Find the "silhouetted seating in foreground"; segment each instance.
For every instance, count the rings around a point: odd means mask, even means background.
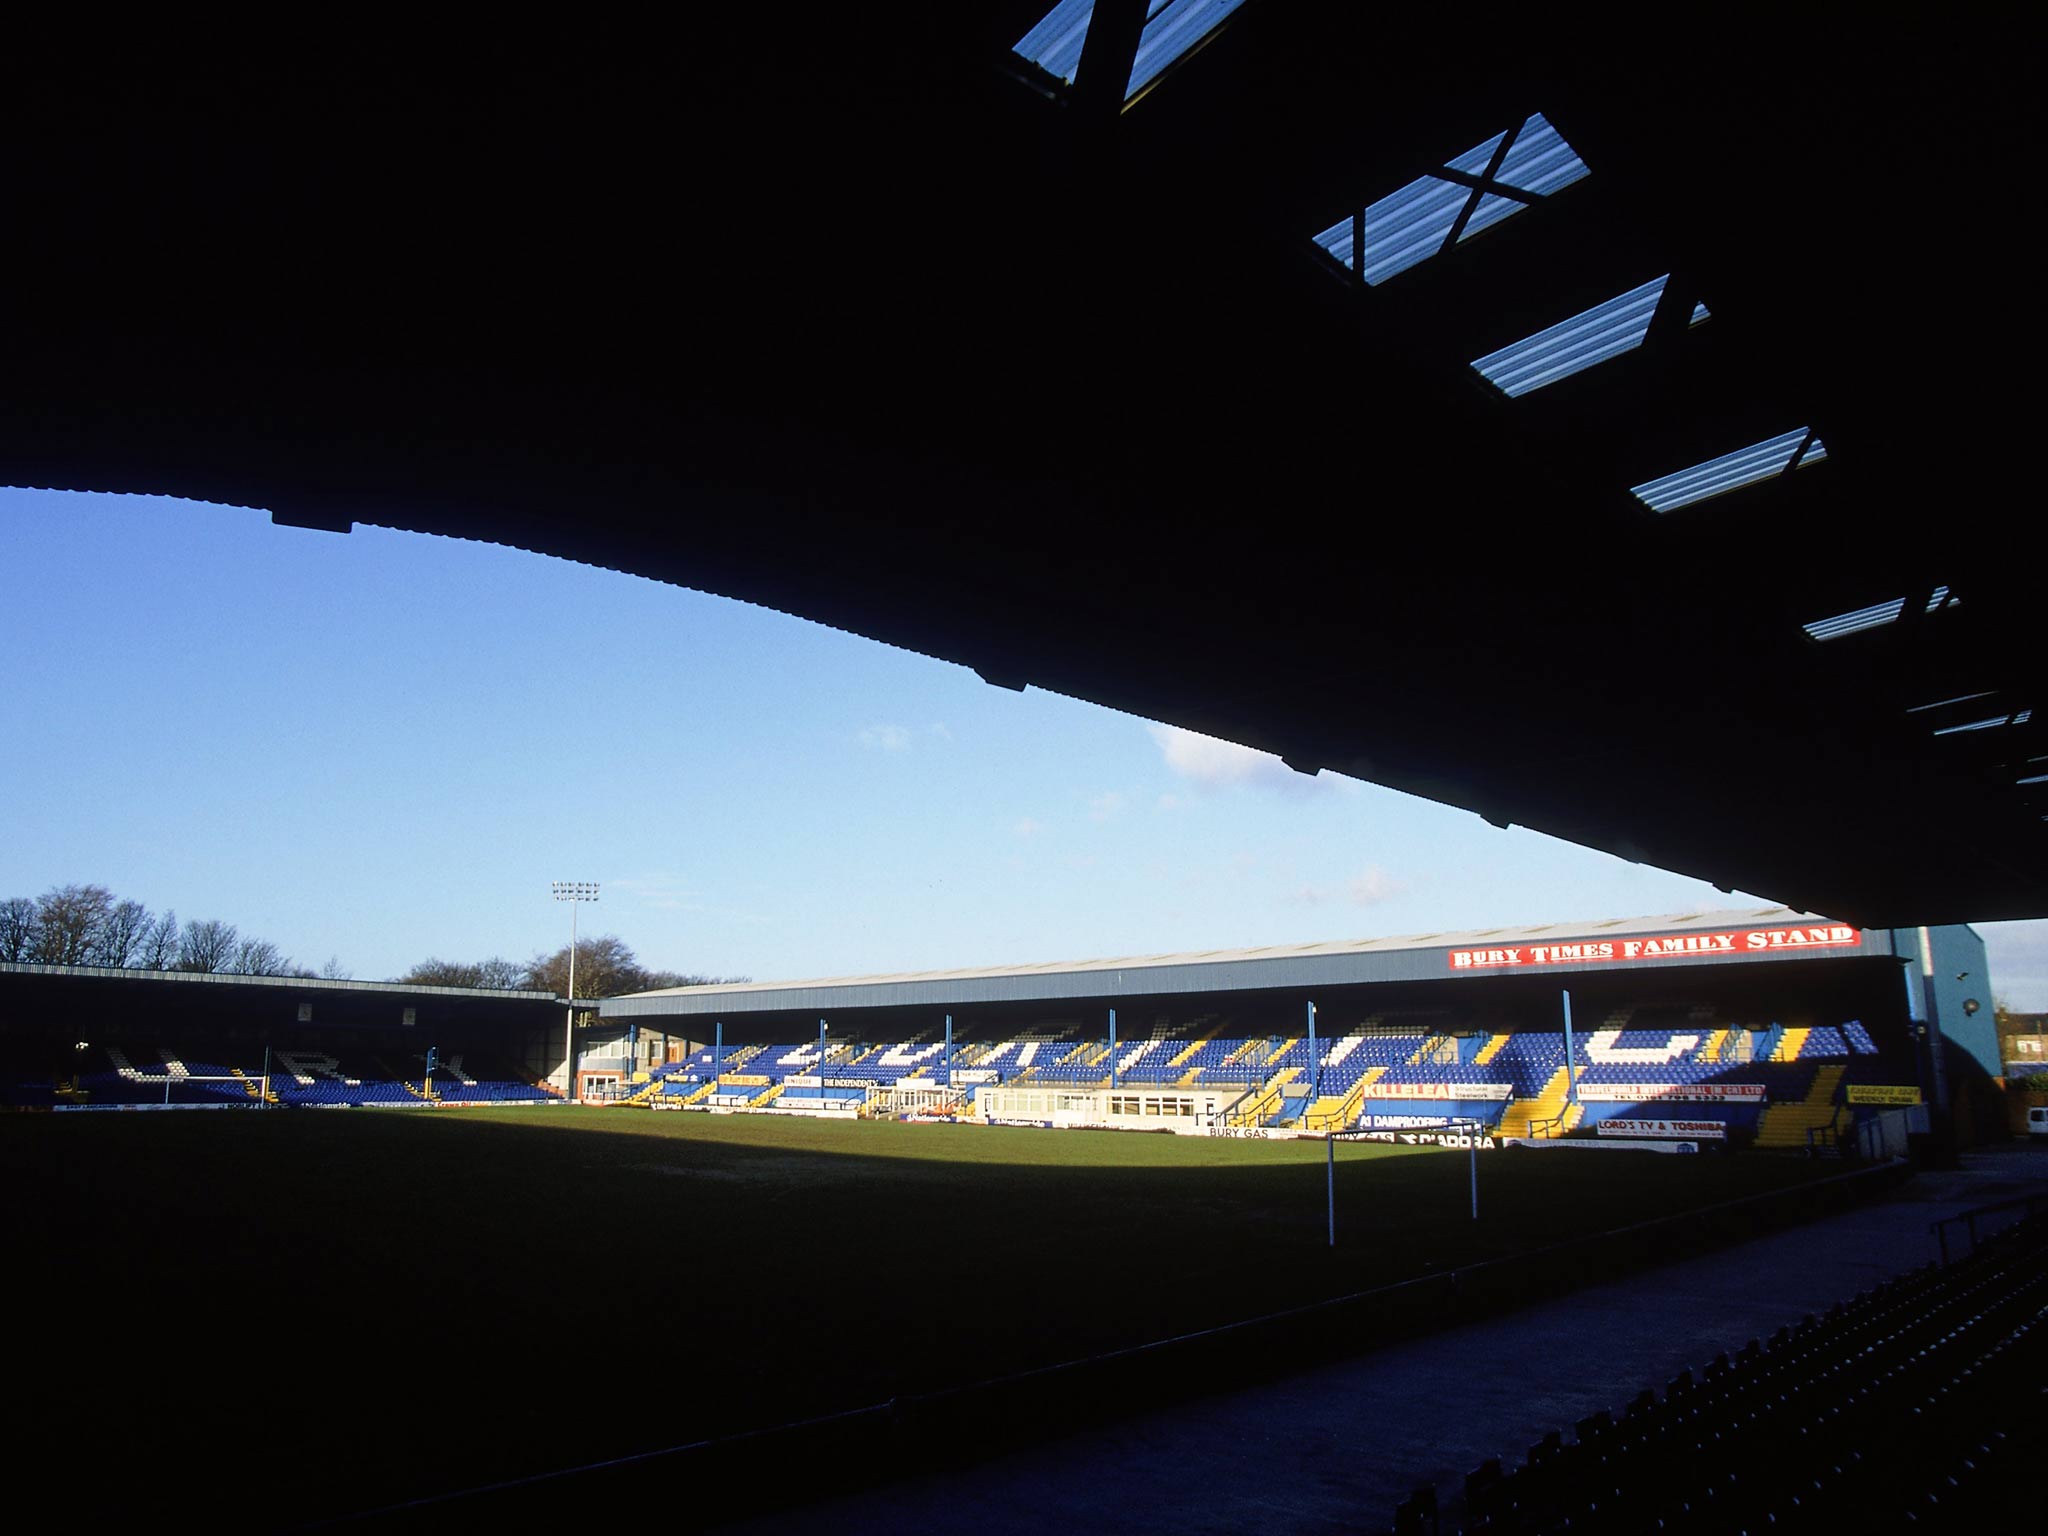
[[[1645,1389],[1616,1418],[1604,1410],[1579,1421],[1569,1442],[1555,1430],[1531,1447],[1520,1469],[1489,1461],[1465,1478],[1462,1499],[1439,1511],[1434,1488],[1423,1488],[1396,1510],[1396,1533],[1451,1531],[1499,1533],[1698,1531],[1968,1529],[1982,1502],[2034,1476],[2048,1401],[2048,1217],[2036,1217],[1986,1242],[1971,1257],[1947,1268],[1930,1265],[1711,1362],[1697,1375],[1681,1371],[1661,1396]]]

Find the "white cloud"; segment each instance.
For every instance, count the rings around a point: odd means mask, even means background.
[[[911,733],[903,727],[889,724],[870,725],[860,731],[858,738],[862,746],[869,749],[890,752],[903,752],[909,750],[912,740]]]
[[[1170,725],[1150,724],[1147,729],[1160,748],[1168,767],[1175,773],[1198,784],[1213,786],[1250,782],[1277,769],[1281,773],[1289,772],[1277,757]]]
[[[954,739],[949,727],[944,722],[934,722],[927,727],[927,733],[937,739],[950,742]]]
[[[1378,905],[1403,894],[1407,888],[1407,883],[1389,875],[1377,865],[1372,865],[1359,875],[1337,885],[1304,884],[1285,898],[1290,904],[1320,905],[1333,901],[1341,901],[1351,906],[1366,907]]]
[[[703,910],[698,897],[688,889],[683,875],[673,872],[659,872],[641,876],[618,878],[603,884],[600,894],[630,899],[642,907],[666,911],[692,911]]]
[[[1013,828],[1014,835],[1019,838],[1029,838],[1037,836],[1045,830],[1044,824],[1031,817],[1025,817],[1016,822]]]
[[[1290,793],[1302,793],[1329,787],[1341,781],[1329,774],[1312,776],[1296,773],[1277,756],[1169,725],[1151,724],[1146,727],[1160,749],[1168,770],[1202,789],[1248,786]]]
[[[1351,904],[1358,906],[1372,906],[1391,899],[1405,891],[1406,883],[1390,876],[1377,865],[1371,865],[1360,875],[1347,882],[1344,893]]]
[[[1089,811],[1091,819],[1098,822],[1104,822],[1120,814],[1125,804],[1126,798],[1121,792],[1109,791],[1092,797],[1089,803]]]

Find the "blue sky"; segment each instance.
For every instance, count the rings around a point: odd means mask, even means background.
[[[273,527],[264,513],[157,498],[0,490],[5,743],[0,745],[0,897],[90,880],[186,918],[223,917],[316,968],[332,955],[357,977],[389,976],[426,957],[528,956],[567,939],[567,912],[548,898],[552,879],[601,881],[583,931],[617,932],[650,965],[763,979],[1212,948],[1765,903],[1330,774],[1308,781],[1269,759],[1058,696],[993,689],[966,670],[732,601],[495,547],[360,528],[347,536]],[[2048,923],[1985,925],[1998,991],[2022,1008],[2048,1008]]]

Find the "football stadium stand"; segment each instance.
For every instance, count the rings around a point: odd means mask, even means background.
[[[1253,1021],[1214,1015],[1178,1028],[1163,1020],[1138,1038],[1092,1036],[1071,1025],[1032,1026],[982,1040],[965,1030],[948,1045],[928,1032],[893,1041],[787,1041],[691,1050],[683,1059],[637,1072],[599,1100],[616,1105],[703,1111],[986,1117],[979,1097],[987,1087],[1047,1089],[1066,1112],[1043,1123],[1124,1126],[1202,1134],[1216,1129],[1375,1134],[1474,1121],[1497,1139],[1658,1137],[1793,1150],[1831,1150],[1877,1107],[1852,1102],[1850,1088],[1902,1075],[1859,1020],[1789,1029],[1725,1019],[1708,1003],[1619,1008],[1568,1048],[1562,1031],[1491,1029],[1446,1015],[1374,1014],[1334,1036],[1282,1035]],[[34,1107],[187,1106],[444,1106],[544,1102],[559,1096],[485,1053],[463,1052],[436,1058],[347,1045],[278,1047],[268,1054],[247,1044],[179,1047],[119,1039],[30,1062],[11,1052],[0,1080],[6,1103]],[[1147,1109],[1123,1090],[1206,1095],[1192,1113]]]
[[[1477,1128],[1486,1141],[1691,1143],[1829,1153],[1853,1136],[1866,1156],[1993,1137],[1983,1099],[1996,1074],[1996,1051],[1982,1006],[1989,979],[1981,938],[1965,927],[1869,930],[1780,907],[1110,959],[662,989],[603,1000],[598,1013],[622,1063],[633,1040],[659,1036],[655,1055],[685,1055],[683,1080],[659,1085],[647,1067],[616,1076],[617,1100],[668,1108],[944,1117],[1067,1128],[1097,1126],[1192,1134],[1462,1136]]]
[[[1084,1035],[1077,1026],[1036,1026],[986,1040],[957,1034],[949,1068],[945,1042],[927,1032],[902,1040],[827,1042],[821,1067],[817,1040],[694,1051],[683,1060],[636,1074],[608,1102],[668,1109],[982,1117],[980,1095],[988,1087],[1047,1089],[1069,1113],[1034,1123],[1128,1125],[1195,1133],[1221,1128],[1317,1133],[1388,1132],[1475,1121],[1497,1138],[1673,1138],[1799,1150],[1831,1150],[1876,1108],[1851,1103],[1849,1087],[1902,1075],[1859,1021],[1789,1029],[1728,1019],[1706,1002],[1615,1008],[1598,1028],[1567,1041],[1562,1031],[1485,1027],[1444,1014],[1374,1014],[1341,1034],[1316,1040],[1245,1029],[1247,1021],[1212,1015],[1176,1028],[1164,1020],[1138,1038]],[[1125,1105],[1124,1091],[1198,1090],[1214,1093],[1217,1110],[1164,1120]]]
[[[430,1065],[424,1055],[404,1056],[343,1047],[340,1052],[307,1048],[275,1049],[266,1054],[262,1047],[212,1045],[193,1052],[162,1044],[123,1042],[75,1046],[64,1059],[10,1052],[0,1075],[0,1100],[21,1107],[58,1108],[254,1106],[260,1104],[289,1107],[413,1106],[550,1102],[556,1096],[503,1064],[478,1055],[457,1052]]]

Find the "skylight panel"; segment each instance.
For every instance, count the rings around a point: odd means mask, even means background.
[[[1139,40],[1124,100],[1134,97],[1176,61],[1195,48],[1244,0],[1152,0]],[[1061,0],[1015,46],[1015,52],[1071,85],[1076,75],[1094,8],[1094,0]]]
[[[1905,606],[1905,598],[1899,598],[1833,617],[1805,624],[1803,628],[1810,637],[1818,641],[1826,641],[1892,623],[1898,619]]]
[[[1930,595],[1925,611],[1932,614],[1951,602],[1950,588],[1945,584],[1937,586]]]
[[[1803,455],[1800,447],[1808,442],[1810,428],[1801,427],[1752,446],[1725,454],[1693,467],[1630,488],[1632,494],[1653,510],[1662,514],[1785,473],[1797,455],[1799,468],[1825,457],[1824,449],[1817,456],[1812,450],[1821,446],[1816,438]]]
[[[1909,707],[1906,712],[1911,713],[1927,711],[1991,696],[1997,690],[1986,690],[1974,693],[1953,697],[1918,706]],[[1946,592],[1946,587],[1937,590]]]
[[[1711,313],[1703,301],[1696,303],[1689,321],[1689,328],[1700,324],[1711,318]]]
[[[1140,39],[1126,93],[1126,100],[1140,92],[1162,72],[1204,40],[1208,34],[1243,3],[1239,0],[1153,0]]]
[[[1591,171],[1540,112],[1526,119],[1494,178],[1503,185],[1520,190],[1549,195],[1589,175]]]
[[[1472,367],[1510,397],[1521,396],[1640,347],[1668,279],[1668,273],[1510,346],[1474,361]]]
[[[1481,194],[1479,202],[1460,234],[1461,242],[1513,215],[1525,206],[1517,201],[1492,193]]]
[[[1367,284],[1376,284],[1438,253],[1462,208],[1472,195],[1468,188],[1433,177],[1423,177],[1367,208],[1364,214],[1364,243],[1359,270]]]
[[[1348,270],[1354,266],[1355,236],[1354,220],[1348,216],[1312,237],[1315,244],[1324,250]]]
[[[1503,132],[1494,136],[1480,145],[1444,163],[1447,168],[1477,177],[1483,176],[1507,133]]]
[[[2012,714],[2002,714],[1974,721],[1936,729],[1933,734],[1939,737],[1984,730],[2007,725],[2019,725],[2027,723],[2031,717],[2031,709]]]
[[[1423,176],[1365,208],[1363,250],[1356,249],[1348,219],[1312,237],[1315,243],[1370,284],[1380,283],[1440,252],[1467,206],[1472,209],[1458,235],[1461,242],[1523,210],[1528,200],[1502,194],[1505,189],[1545,197],[1591,173],[1541,114],[1533,114],[1510,136],[1506,131],[1443,163],[1444,172],[1471,179],[1454,181],[1440,172]],[[1508,146],[1491,180],[1487,175],[1504,143]]]
[[[1518,212],[1524,204],[1495,193],[1480,193],[1477,204],[1459,236],[1460,242]],[[1482,179],[1507,135],[1502,133],[1446,163],[1446,167]],[[1472,191],[1461,186],[1460,208],[1472,199]],[[1447,235],[1450,226],[1444,228]]]
[[[1071,83],[1076,74],[1093,8],[1093,0],[1061,0],[1014,47],[1016,53],[1036,63],[1050,74]]]

